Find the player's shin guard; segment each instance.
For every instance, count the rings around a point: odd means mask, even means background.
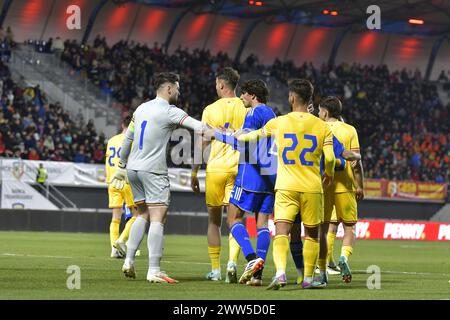
[[[141,217],[138,217],[135,221],[131,227],[128,242],[127,249],[126,260],[133,261],[134,261],[136,251],[140,244],[144,236],[146,230],[147,220]]]
[[[126,242],[128,240],[131,228],[136,219],[136,217],[134,216],[128,220],[119,238],[122,242]]]
[[[286,269],[287,257],[289,249],[289,239],[287,235],[278,235],[274,237],[273,244],[273,259],[275,264],[276,270],[277,275],[284,273]]]
[[[147,241],[149,256],[149,267],[148,274],[154,274],[160,272],[160,261],[163,253],[164,235],[164,225],[159,222],[151,222],[148,234],[148,241]]]
[[[246,228],[243,223],[239,222],[231,226],[230,231],[230,232],[236,240],[241,247],[244,255],[246,258],[246,260],[249,255],[255,255],[255,252],[250,241],[248,232]]]
[[[327,235],[327,262],[329,265],[331,264],[335,265],[334,255],[333,250],[334,252],[334,244],[336,237],[336,233],[332,232],[328,232]]]
[[[303,247],[303,251],[305,270],[304,274],[305,278],[310,278],[312,279],[317,259],[318,259],[319,251],[319,243],[318,239],[314,239],[309,237],[305,237],[305,242]]]
[[[229,235],[229,261],[235,262],[236,264],[240,253],[241,248],[231,233]]]
[[[216,247],[217,246],[211,247],[213,246],[208,246],[208,253],[210,258],[212,271],[213,270],[217,270],[220,269],[220,256],[221,248],[220,246]]]
[[[115,242],[119,237],[120,219],[112,219],[110,225],[110,237],[111,247],[113,247]]]

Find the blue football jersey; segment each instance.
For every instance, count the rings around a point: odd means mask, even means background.
[[[123,210],[124,216],[126,221],[130,219],[132,217],[132,213],[130,209],[126,205],[126,203],[124,203],[123,206]]]
[[[253,192],[274,193],[274,185],[277,167],[277,157],[273,153],[274,139],[270,137],[260,139],[255,143],[238,143],[234,137],[220,133],[216,133],[216,139],[223,142],[231,145],[241,153],[237,175],[235,181],[235,185],[247,191]],[[247,114],[242,129],[252,131],[262,128],[267,122],[276,116],[271,108],[263,104],[261,104],[250,110]]]
[[[342,143],[333,135],[333,149],[336,160],[335,171],[340,171],[344,170],[346,162],[346,160],[342,157],[342,153],[343,153],[345,149]],[[323,176],[324,168],[324,158],[322,154],[320,165],[320,171]],[[338,161],[339,159],[340,163],[339,165]]]

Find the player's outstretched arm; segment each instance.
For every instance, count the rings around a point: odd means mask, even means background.
[[[239,151],[240,152],[245,152],[245,143],[238,141],[238,140],[234,135],[230,135],[217,130],[214,133],[214,137],[216,140],[229,145],[235,150]]]
[[[356,161],[361,160],[361,156],[360,153],[353,151],[345,149],[344,150],[341,155],[345,160],[352,161]]]
[[[247,133],[239,135],[237,138],[238,142],[243,142],[254,141],[258,140],[259,137],[264,137],[271,136],[264,130],[264,126],[263,128],[257,130],[251,131]]]

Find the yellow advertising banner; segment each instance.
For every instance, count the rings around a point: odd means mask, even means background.
[[[447,193],[447,185],[439,183],[408,181],[394,181],[383,179],[366,179],[364,184],[366,196],[376,198],[394,198],[405,199],[436,200],[446,201]]]

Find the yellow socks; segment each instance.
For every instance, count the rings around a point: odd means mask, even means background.
[[[289,251],[290,246],[289,245],[289,239],[287,235],[278,235],[274,237],[273,244],[273,257],[276,269],[276,276],[280,276],[278,275],[285,273],[287,260],[287,256]]]
[[[136,217],[134,216],[128,220],[119,238],[121,241],[125,242],[128,240],[130,231],[133,224],[136,219]]]
[[[341,256],[344,256],[348,261],[348,259],[352,253],[353,249],[352,246],[343,246],[341,250]]]
[[[111,246],[112,248],[114,243],[119,237],[120,219],[112,219],[110,225],[110,238]]]
[[[318,239],[308,238],[310,237],[305,237],[304,246],[303,244],[304,270],[304,274],[305,278],[312,278],[314,273],[314,269],[316,265],[316,262],[318,258],[320,248]]]
[[[229,261],[233,261],[234,263],[238,263],[237,262],[241,249],[239,245],[231,233],[229,235]]]
[[[336,237],[336,233],[330,232],[328,232],[327,235],[327,260],[328,264],[332,264],[335,265],[334,256],[333,249],[334,251],[334,244]]]
[[[220,269],[220,254],[221,248],[220,246],[216,247],[214,247],[208,246],[208,251],[211,262],[211,266],[213,270],[217,270]]]
[[[320,271],[326,271],[326,259],[320,259],[320,257],[317,261],[317,265],[318,265]]]

